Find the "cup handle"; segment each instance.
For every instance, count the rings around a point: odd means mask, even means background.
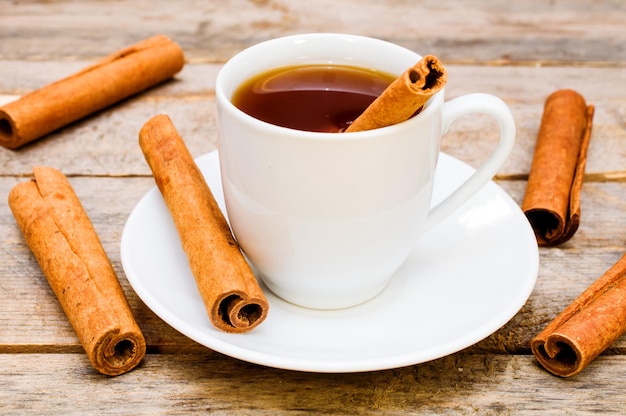
[[[499,98],[489,94],[479,93],[474,93],[461,96],[445,103],[442,114],[442,134],[445,134],[454,121],[462,116],[477,113],[490,115],[499,123],[500,131],[500,140],[496,148],[484,164],[452,193],[436,206],[429,211],[425,226],[425,231],[432,228],[458,208],[484,186],[488,181],[492,179],[507,159],[513,148],[515,141],[515,123],[509,107]]]

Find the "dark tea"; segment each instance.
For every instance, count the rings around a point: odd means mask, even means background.
[[[340,132],[345,130],[385,89],[396,77],[386,73],[357,67],[333,65],[310,65],[277,68],[260,74],[241,85],[235,92],[232,98],[233,104],[246,113],[260,120],[276,125],[294,129],[318,132]]]

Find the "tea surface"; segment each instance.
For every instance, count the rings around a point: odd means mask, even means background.
[[[260,74],[243,83],[235,92],[232,99],[233,104],[246,113],[265,122],[294,129],[318,132],[342,132],[374,101],[395,78],[389,74],[359,67],[332,65],[309,65],[277,68]]]

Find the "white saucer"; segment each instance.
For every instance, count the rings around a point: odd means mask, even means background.
[[[425,362],[453,353],[471,345],[492,334],[512,318],[525,303],[535,285],[538,269],[538,249],[533,232],[517,204],[496,183],[490,182],[458,211],[424,236],[412,255],[396,274],[385,291],[369,302],[349,309],[330,311],[309,310],[289,304],[265,289],[270,305],[269,317],[252,332],[244,334],[228,334],[215,329],[209,321],[168,211],[157,188],[153,188],[141,199],[128,218],[121,240],[121,258],[127,278],[144,303],[171,326],[195,341],[218,352],[246,361],[278,368],[319,372],[352,372],[387,369]],[[473,172],[472,168],[443,153],[437,169],[434,202],[440,200]],[[224,211],[217,152],[213,152],[196,160],[220,205]]]

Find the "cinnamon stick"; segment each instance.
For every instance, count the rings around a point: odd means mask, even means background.
[[[269,305],[252,271],[233,236],[228,224],[196,164],[169,117],[165,115],[157,115],[145,124],[139,133],[139,143],[174,222],[209,317],[215,327],[227,332],[247,332],[259,325],[267,316]]]
[[[531,342],[531,348],[538,361],[549,371],[558,376],[569,377],[579,373],[626,331],[626,254],[620,260],[586,290],[566,308],[540,333]]]
[[[45,135],[168,79],[181,70],[184,64],[184,57],[181,48],[169,38],[161,35],[149,38],[112,54],[68,77],[45,86],[26,95],[15,101],[0,107],[0,145],[10,149],[16,149]]]
[[[554,246],[569,240],[576,232],[580,223],[580,194],[582,187],[588,148],[591,134],[594,106],[586,104],[585,99],[575,91],[566,89],[554,92],[546,100],[522,208],[534,230],[539,246]]]
[[[88,216],[67,179],[61,172],[49,167],[34,167],[34,180],[16,185],[10,192],[8,202],[19,227],[78,337],[93,367],[101,373],[113,376],[128,372],[140,363],[145,354],[146,344],[144,337],[133,316],[117,277]]]
[[[427,55],[390,84],[346,130],[346,132],[354,132],[374,129],[399,123],[407,120],[416,114],[430,98],[444,87],[447,81],[447,71],[438,59],[432,55]]]

